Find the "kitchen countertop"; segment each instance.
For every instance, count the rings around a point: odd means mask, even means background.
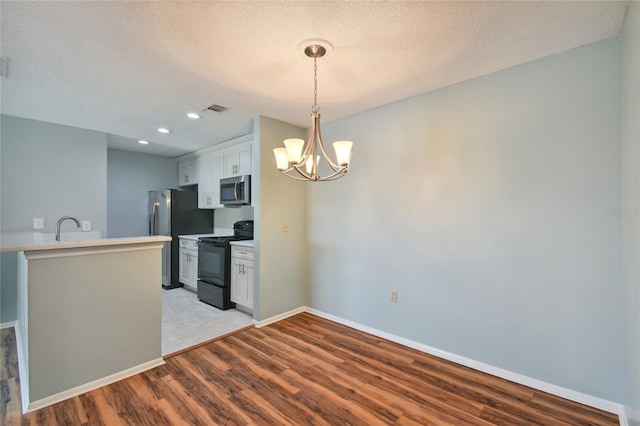
[[[165,236],[149,236],[117,238],[101,238],[99,232],[78,232],[62,233],[61,236],[62,241],[56,241],[54,233],[30,232],[12,232],[0,234],[0,252],[9,252],[51,250],[81,248],[149,243],[163,241],[171,241],[171,237]]]
[[[254,248],[254,240],[242,240],[240,241],[236,241],[230,242],[230,245],[238,246]]]

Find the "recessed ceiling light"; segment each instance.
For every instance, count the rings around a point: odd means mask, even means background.
[[[165,128],[157,128],[158,132],[162,133],[167,134],[171,132],[169,129]]]
[[[201,117],[200,115],[196,113],[191,112],[187,114],[187,118],[188,117],[192,119],[200,119]]]
[[[138,142],[139,144],[148,145],[149,143],[148,141],[144,140],[139,140]]]

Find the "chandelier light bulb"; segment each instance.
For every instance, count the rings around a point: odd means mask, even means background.
[[[348,166],[350,162],[351,155],[351,151],[353,143],[350,141],[338,141],[333,143],[334,148],[336,153],[336,157],[338,165],[343,166]]]
[[[277,165],[277,169],[280,171],[284,171],[288,169],[289,167],[289,163],[287,149],[285,148],[277,148],[273,150],[276,158]]]
[[[289,161],[293,164],[300,164],[302,159],[302,152],[304,145],[304,140],[296,138],[285,139],[284,143],[288,156]]]

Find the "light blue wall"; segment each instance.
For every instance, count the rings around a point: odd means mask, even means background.
[[[636,426],[640,425],[640,4],[632,2],[628,9],[622,43],[622,122],[623,202],[621,212],[621,218],[623,229],[623,262],[624,364],[624,402],[630,425]]]
[[[106,212],[106,146],[107,138],[106,134],[89,130],[8,116],[2,116],[1,148],[2,152],[1,215],[1,231],[5,232],[33,230],[33,217],[45,218],[45,232],[55,232],[56,220],[65,215],[70,215],[82,220],[91,220],[93,230],[105,232],[107,227]]]
[[[621,208],[621,133],[620,41],[617,37],[322,125],[325,141],[354,140],[352,171],[345,178],[329,184],[309,185],[308,223],[310,252],[310,300],[313,308],[450,352],[574,390],[613,401],[622,401],[622,354],[621,221],[606,212]],[[391,289],[398,290],[398,303],[388,301]]]
[[[70,215],[82,220],[91,220],[93,230],[106,232],[106,159],[107,134],[83,129],[3,115],[1,119],[0,152],[0,228],[1,232],[26,231],[32,230],[34,216],[46,219],[44,232],[55,232],[56,220],[65,215]],[[2,255],[0,278],[0,289],[1,305],[0,322],[16,320],[16,259],[14,254]]]
[[[148,191],[172,188],[177,188],[178,182],[177,164],[176,159],[120,150],[108,149],[107,154],[107,201],[108,237],[112,238],[148,235]]]

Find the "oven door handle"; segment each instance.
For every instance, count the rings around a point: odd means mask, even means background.
[[[234,191],[235,201],[238,201],[239,199],[238,192],[238,188],[239,182],[235,182],[234,185]]]

